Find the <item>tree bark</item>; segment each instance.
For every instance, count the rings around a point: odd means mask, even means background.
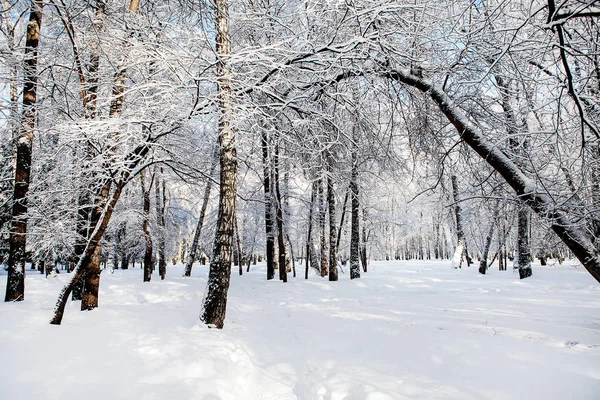
[[[269,163],[269,150],[267,133],[266,129],[263,129],[261,137],[262,156],[263,164],[263,181],[265,205],[265,220],[266,242],[267,280],[274,279],[275,274],[274,257],[274,229],[272,207],[273,204],[271,192],[271,184],[270,180],[271,174]]]
[[[162,171],[157,168],[155,172],[155,196],[158,232],[157,232],[156,236],[158,240],[158,259],[159,273],[161,280],[165,280],[166,275],[165,238],[165,218],[166,196],[165,191],[166,185]],[[162,177],[162,180],[159,178]]]
[[[28,199],[27,200],[30,181],[33,139],[36,126],[37,81],[38,77],[37,69],[39,38],[42,21],[42,15],[43,1],[36,0],[32,2],[30,12],[25,45],[25,66],[24,71],[23,106],[20,133],[17,142],[17,148],[15,174],[13,194],[12,224],[9,237],[8,272],[5,301],[24,301],[24,289],[26,254],[26,243]]]
[[[366,273],[368,269],[367,248],[367,242],[366,223],[367,217],[366,219],[367,214],[366,210],[363,206],[362,211],[362,215],[363,219],[362,230],[361,255],[360,255],[363,268],[363,272]]]
[[[334,187],[332,176],[331,160],[329,160],[329,169],[327,177],[327,194],[329,213],[329,230],[330,236],[329,240],[330,244],[329,259],[329,281],[337,281],[338,279],[337,259],[336,220],[336,209]]]
[[[350,254],[350,278],[353,279],[360,278],[360,254],[359,219],[358,176],[358,149],[355,147],[352,154],[352,166],[350,186],[351,198],[351,231]],[[354,140],[356,143],[356,134]]]
[[[273,163],[274,174],[275,198],[276,217],[278,237],[279,272],[279,279],[285,283],[287,281],[286,252],[284,236],[283,211],[280,188],[279,169],[279,145],[278,141],[275,145],[275,149]]]
[[[319,212],[319,223],[320,245],[320,251],[321,261],[320,263],[321,277],[324,277],[328,275],[329,268],[328,261],[327,249],[326,226],[326,212],[324,196],[323,189],[323,180],[320,176],[317,182],[318,188],[317,188]]]
[[[236,181],[237,163],[235,143],[235,132],[231,124],[233,117],[232,100],[231,73],[227,65],[227,59],[231,52],[231,46],[229,28],[229,13],[227,0],[214,0],[216,19],[216,39],[218,93],[220,166],[220,190],[218,215],[214,246],[206,292],[204,296],[200,318],[205,324],[219,328],[223,328],[226,312],[227,294],[230,281],[233,232],[236,198]]]
[[[154,268],[153,251],[153,243],[149,225],[150,201],[150,194],[154,179],[153,175],[146,189],[146,171],[142,170],[140,174],[140,180],[143,198],[143,224],[142,224],[145,242],[144,267],[143,282],[151,282],[152,272]]]
[[[466,250],[466,246],[463,227],[462,224],[462,217],[457,179],[456,175],[452,175],[451,179],[453,194],[454,207],[456,223],[457,245],[454,256],[453,261],[457,262],[457,265],[454,265],[455,268],[461,268],[463,260]]]

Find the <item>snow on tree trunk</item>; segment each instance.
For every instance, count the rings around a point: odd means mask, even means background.
[[[327,249],[326,226],[326,212],[324,196],[323,189],[323,179],[320,177],[318,180],[318,194],[319,216],[319,223],[320,245],[320,265],[321,277],[324,277],[328,275],[329,268],[328,261]]]
[[[262,157],[263,167],[263,181],[265,205],[265,221],[266,245],[267,280],[274,279],[275,273],[274,256],[275,258],[274,241],[273,204],[271,190],[271,172],[269,162],[269,153],[268,138],[266,129],[263,129],[261,136]]]
[[[461,268],[463,260],[464,255],[466,250],[466,246],[464,232],[462,222],[462,216],[460,204],[460,199],[458,186],[457,179],[456,175],[452,175],[451,180],[453,193],[454,207],[456,223],[457,245],[453,256],[452,263],[453,268]]]
[[[43,1],[33,1],[31,6],[25,46],[25,56],[23,98],[23,106],[20,133],[18,137],[13,195],[13,204],[9,245],[8,272],[5,301],[24,301],[25,264],[26,260],[26,245],[28,197],[32,158],[32,149],[34,133],[36,128],[37,76],[38,50],[39,38],[42,21],[42,15]]]
[[[358,149],[355,147],[352,154],[352,166],[350,187],[351,197],[351,231],[350,254],[350,278],[353,279],[360,278],[360,256],[359,217],[358,179],[358,168],[357,155]],[[356,142],[356,134],[354,139]]]
[[[144,267],[143,282],[151,282],[152,272],[154,268],[153,251],[153,243],[149,225],[150,201],[150,193],[153,183],[154,176],[150,181],[146,189],[146,171],[142,170],[140,174],[140,180],[143,198],[143,219],[142,226],[144,237],[145,248],[144,257]]]
[[[231,73],[227,65],[227,58],[231,52],[231,46],[229,28],[229,13],[227,0],[215,0],[216,28],[217,79],[219,121],[218,126],[218,140],[220,152],[220,188],[218,214],[213,251],[213,257],[211,261],[208,282],[202,304],[200,318],[205,324],[219,328],[223,328],[226,311],[227,295],[230,281],[233,232],[236,198],[236,181],[237,163],[235,143],[235,132],[231,124],[233,117],[232,100]]]

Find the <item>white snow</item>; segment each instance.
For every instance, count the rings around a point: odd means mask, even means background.
[[[450,269],[450,262],[416,262],[373,263],[361,279],[350,281],[348,275],[341,274],[339,283],[313,276],[306,282],[301,276],[283,284],[276,280],[266,282],[264,265],[241,277],[233,270],[225,330],[210,329],[199,323],[198,316],[208,268],[195,265],[192,278],[182,278],[182,266],[168,268],[166,281],[142,282],[142,269],[102,273],[100,308],[91,312],[79,312],[77,302],[68,305],[62,327],[48,325],[55,299],[69,275],[63,272],[54,280],[32,272],[27,275],[25,302],[0,304],[0,353],[3,367],[0,376],[0,399],[170,400],[187,399],[380,399],[600,399],[600,287],[583,268],[570,265],[540,267],[534,264],[533,277],[522,281],[511,270],[499,272],[495,264],[484,277],[474,268]],[[6,285],[6,274],[0,275],[0,288]]]
[[[456,247],[452,257],[451,264],[452,268],[459,268],[461,265],[461,261],[463,257],[464,247],[464,242],[459,242]]]

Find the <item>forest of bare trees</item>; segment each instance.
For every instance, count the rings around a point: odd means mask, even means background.
[[[349,1],[300,0],[288,1],[180,0],[148,2],[142,0],[36,1],[3,0],[0,27],[0,256],[8,273],[5,301],[27,301],[27,273],[70,273],[68,284],[59,292],[51,323],[60,325],[68,300],[81,301],[81,310],[98,308],[102,275],[116,269],[144,268],[144,283],[152,280],[155,269],[161,281],[169,278],[169,265],[185,263],[185,276],[193,275],[196,268],[209,268],[209,277],[199,317],[207,326],[224,327],[230,275],[249,271],[259,260],[267,263],[265,279],[361,279],[372,260],[417,260],[450,259],[454,268],[505,269],[512,264],[519,278],[537,279],[531,262],[575,258],[600,283],[600,50],[599,5],[593,1]]]

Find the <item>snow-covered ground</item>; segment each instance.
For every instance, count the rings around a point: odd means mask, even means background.
[[[208,268],[195,266],[192,278],[181,278],[181,267],[168,267],[167,280],[143,284],[141,269],[102,273],[100,308],[91,312],[79,312],[77,303],[69,303],[62,326],[48,325],[55,298],[69,275],[46,279],[32,271],[26,279],[26,302],[0,305],[0,399],[168,400],[191,399],[521,399],[600,399],[600,287],[582,268],[571,265],[543,267],[535,266],[533,277],[520,282],[516,273],[493,271],[481,277],[475,268],[452,270],[449,262],[374,262],[360,280],[350,281],[348,275],[340,274],[340,282],[332,283],[318,277],[290,279],[287,284],[266,280],[264,265],[241,277],[234,271],[229,297],[227,318],[224,330],[209,329],[199,323],[198,316]],[[3,291],[7,275],[0,275],[0,284]]]

